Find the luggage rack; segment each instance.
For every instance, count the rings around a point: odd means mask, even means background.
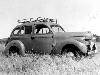
[[[38,18],[34,20],[35,19],[31,18],[28,20],[26,19],[16,21],[19,23],[24,23],[37,22],[47,22],[56,23],[57,25],[57,19],[52,19],[39,17]]]

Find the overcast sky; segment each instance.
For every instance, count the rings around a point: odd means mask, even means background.
[[[70,31],[92,31],[92,32],[97,34],[100,35],[100,0],[0,0],[0,38],[5,38],[9,36],[12,30],[17,24],[17,20],[20,19],[33,17],[34,18],[41,16],[41,17],[45,17],[54,18],[58,19],[59,24],[64,27],[67,32],[67,30]]]

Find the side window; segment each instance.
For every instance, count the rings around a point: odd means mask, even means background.
[[[25,26],[25,34],[31,34],[32,32],[32,26]]]
[[[17,28],[13,31],[13,35],[19,35],[20,27]]]
[[[20,32],[21,36],[22,35],[25,33],[24,26],[22,26]]]
[[[50,29],[45,25],[41,24],[37,25],[35,27],[34,33],[37,34],[46,34],[50,33]]]

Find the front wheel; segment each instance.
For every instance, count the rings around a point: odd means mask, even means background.
[[[77,47],[73,46],[69,47],[71,46],[67,47],[63,48],[63,49],[61,53],[63,55],[65,55],[70,56],[76,60],[80,60],[82,57],[82,53]]]

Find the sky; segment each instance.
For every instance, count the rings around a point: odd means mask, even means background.
[[[6,38],[10,36],[10,34],[14,27],[18,25],[17,20],[27,18],[36,18],[42,16],[40,17],[45,17],[57,19],[59,24],[67,31],[70,32],[68,31],[75,32],[73,31],[77,32],[90,31],[95,34],[100,35],[100,20],[99,22],[100,18],[100,0],[0,0],[0,38]]]

